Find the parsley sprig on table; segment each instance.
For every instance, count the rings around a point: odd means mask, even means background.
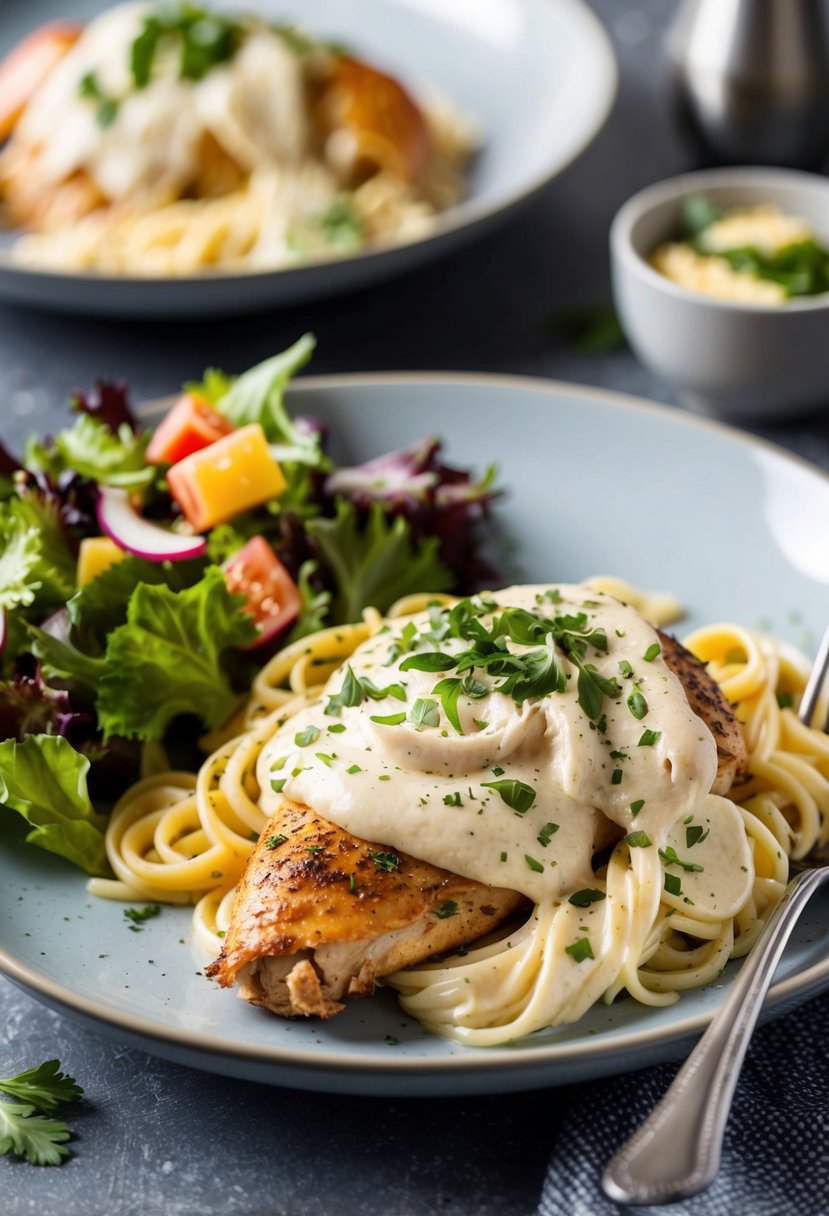
[[[480,618],[498,608],[494,600],[479,596],[462,600],[450,609],[434,606],[430,611],[430,624],[419,640],[438,644],[454,637],[471,644],[455,655],[438,649],[412,652],[400,663],[400,671],[457,672],[439,681],[432,691],[440,697],[444,713],[457,732],[462,733],[457,704],[460,694],[476,699],[494,691],[508,695],[519,704],[531,697],[539,697],[566,690],[567,677],[558,656],[564,653],[578,670],[578,702],[586,716],[594,722],[601,715],[604,698],[621,696],[621,688],[615,677],[605,677],[587,657],[590,650],[601,656],[609,650],[605,630],[592,627],[586,612],[545,616],[520,608],[508,608],[492,617],[489,629]],[[476,670],[498,678],[491,686],[485,685],[472,674]],[[509,641],[531,648],[519,654],[508,649]]]
[[[0,1101],[0,1156],[11,1153],[36,1165],[58,1165],[70,1154],[64,1143],[71,1137],[71,1130],[60,1120],[48,1117],[59,1105],[77,1100],[84,1092],[72,1077],[60,1071],[60,1061],[52,1059],[8,1079],[0,1079],[0,1091],[12,1097],[15,1101]]]

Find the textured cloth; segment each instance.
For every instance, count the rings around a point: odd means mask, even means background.
[[[606,1163],[646,1117],[667,1088],[678,1068],[673,1064],[635,1072],[619,1078],[587,1084],[562,1093],[559,1132],[545,1181],[538,1216],[642,1216],[660,1213],[672,1216],[829,1216],[829,995],[824,994],[792,1013],[756,1030],[742,1071],[726,1131],[720,1173],[710,1189],[681,1203],[646,1207],[618,1205],[604,1197],[599,1180]]]

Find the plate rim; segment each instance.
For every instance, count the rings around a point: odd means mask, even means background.
[[[557,1064],[564,1070],[625,1055],[632,1056],[698,1036],[709,1023],[717,1007],[673,1019],[667,1026],[624,1029],[603,1041],[589,1035],[559,1043],[532,1045],[531,1039],[504,1046],[428,1058],[415,1055],[393,1058],[345,1056],[341,1049],[308,1051],[277,1044],[231,1042],[193,1027],[164,1025],[84,996],[20,961],[0,939],[0,974],[47,1003],[105,1026],[110,1034],[124,1034],[215,1061],[253,1062],[299,1075],[384,1077],[404,1082],[419,1075],[437,1079],[456,1074],[497,1075],[525,1081],[524,1074]],[[418,371],[354,373],[302,376],[289,386],[289,395],[369,386],[452,385],[540,392],[555,401],[563,397],[584,399],[612,406],[625,413],[652,414],[681,428],[703,429],[742,448],[759,448],[829,485],[829,471],[762,437],[747,433],[718,420],[694,415],[677,407],[609,389],[536,376],[515,374]],[[765,1007],[774,1017],[829,986],[829,954],[823,959],[772,985]],[[138,409],[157,413],[170,399],[166,397],[143,403]],[[542,1084],[553,1084],[547,1076]]]
[[[520,0],[524,4],[545,10],[553,3],[566,13],[569,21],[585,31],[600,70],[601,87],[591,95],[590,121],[586,123],[579,139],[556,164],[533,176],[522,189],[512,188],[498,199],[488,203],[465,200],[437,214],[430,230],[422,235],[337,258],[327,258],[281,268],[263,268],[250,271],[207,269],[194,275],[174,276],[147,276],[27,266],[13,261],[10,249],[0,249],[0,278],[44,285],[51,282],[97,284],[111,288],[126,287],[149,290],[173,286],[173,290],[217,283],[229,288],[264,283],[272,279],[287,285],[298,281],[311,270],[324,271],[330,267],[369,268],[406,251],[414,253],[466,234],[473,235],[481,228],[506,216],[532,199],[567,169],[584,153],[606,124],[618,95],[619,68],[610,33],[586,0]],[[4,236],[25,235],[20,230],[4,229]]]

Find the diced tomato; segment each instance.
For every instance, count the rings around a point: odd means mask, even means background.
[[[185,457],[210,445],[235,429],[230,421],[213,408],[207,399],[194,392],[182,395],[154,432],[146,452],[147,462],[154,464],[174,464]]]
[[[80,26],[64,24],[48,24],[35,30],[20,42],[0,64],[0,141],[9,137],[28,102],[56,65],[76,42],[82,31]]]
[[[301,607],[301,596],[296,584],[274,551],[262,536],[255,536],[240,550],[229,558],[223,567],[227,584],[232,593],[245,595],[247,602],[246,609],[252,616],[261,633],[250,646],[254,648],[263,645],[275,637],[298,617]]]

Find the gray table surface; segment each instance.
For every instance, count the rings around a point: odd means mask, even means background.
[[[158,1060],[111,1042],[44,1008],[0,978],[0,1075],[55,1055],[86,1087],[71,1162],[55,1171],[0,1159],[1,1216],[148,1216],[360,1214],[367,1216],[521,1216],[534,1210],[551,1144],[553,1122],[564,1097],[553,1091],[490,1098],[415,1100],[332,1097],[235,1083]],[[211,361],[239,371],[313,328],[319,339],[314,372],[428,369],[524,373],[617,389],[678,406],[670,386],[652,377],[628,352],[583,356],[568,349],[550,329],[549,317],[576,302],[588,305],[608,296],[607,230],[614,211],[635,189],[692,165],[660,101],[662,41],[674,0],[591,0],[614,40],[621,71],[619,99],[603,132],[581,160],[508,226],[468,249],[394,283],[334,301],[251,318],[204,324],[133,324],[67,318],[0,306],[0,417],[2,438],[13,447],[29,430],[59,426],[68,391],[102,376],[129,379],[138,399],[164,394]],[[829,412],[807,423],[765,428],[757,432],[829,470]],[[0,13],[0,46],[19,28],[62,10],[54,0],[27,5],[5,0]]]

